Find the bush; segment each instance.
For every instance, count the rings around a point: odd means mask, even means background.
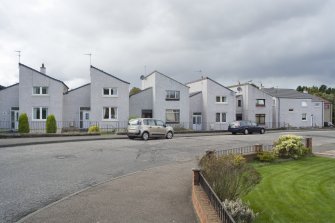
[[[19,124],[18,129],[19,133],[29,133],[30,131],[28,119],[28,117],[26,113],[22,113],[19,117]]]
[[[265,151],[257,153],[257,157],[259,161],[267,162],[271,162],[275,160],[276,158],[277,160],[277,156],[276,153],[275,153],[272,151]]]
[[[229,199],[230,200],[234,200],[245,195],[252,190],[254,186],[260,182],[261,176],[254,167],[246,162],[245,158],[240,155],[217,156],[213,155],[206,155],[201,159],[199,164],[201,167],[204,175],[207,180],[213,189],[221,200]]]
[[[308,153],[309,150],[303,145],[302,141],[302,137],[294,135],[284,135],[280,137],[279,137],[278,141],[275,142],[275,146],[273,150],[276,155],[282,158],[291,158],[296,159],[300,158]]]
[[[49,114],[46,120],[46,133],[56,133],[57,131],[57,126],[55,116],[51,114],[50,116]]]
[[[88,133],[99,133],[100,131],[99,126],[95,125],[91,126],[90,126],[88,130]]]
[[[222,203],[223,205],[229,214],[232,216],[236,223],[250,223],[255,219],[258,214],[253,212],[253,211],[249,206],[247,203],[243,203],[241,199],[233,200],[229,200],[227,199],[223,202]]]

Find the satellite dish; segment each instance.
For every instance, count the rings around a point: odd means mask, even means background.
[[[145,78],[144,74],[143,76],[142,74],[140,77],[141,80],[144,80]]]

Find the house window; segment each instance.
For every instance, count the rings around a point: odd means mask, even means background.
[[[289,108],[289,111],[292,112],[295,110],[293,108]]]
[[[256,123],[259,124],[263,124],[264,126],[265,122],[265,114],[257,114],[255,115],[256,119]]]
[[[219,103],[227,103],[227,97],[225,96],[216,96],[216,102]]]
[[[316,107],[320,107],[320,103],[319,102],[315,102],[317,103],[314,103],[315,108]]]
[[[216,122],[219,123],[225,123],[226,121],[226,113],[216,113]]]
[[[103,96],[114,96],[114,97],[118,95],[118,93],[117,88],[103,88]]]
[[[259,107],[265,107],[265,99],[256,99],[256,106]]]
[[[48,95],[48,87],[34,86],[33,89],[33,95]]]
[[[324,109],[330,109],[330,105],[328,104],[324,104]]]
[[[302,107],[307,107],[308,106],[306,101],[302,101],[301,104]]]
[[[241,107],[242,105],[242,101],[240,100],[238,100],[238,107]]]
[[[307,119],[307,114],[306,113],[302,113],[302,121],[306,121]]]
[[[166,100],[170,100],[179,101],[180,99],[180,91],[168,90],[166,92]]]
[[[46,107],[34,107],[33,110],[33,118],[31,119],[36,120],[46,120],[46,119],[48,115],[48,108]]]
[[[166,123],[179,123],[180,121],[180,110],[178,109],[167,109],[166,112]]]
[[[115,107],[103,107],[103,120],[116,120],[117,118],[117,108]]]

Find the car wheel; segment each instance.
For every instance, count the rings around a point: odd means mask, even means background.
[[[244,132],[245,135],[249,134],[249,133],[248,129],[245,129]]]
[[[143,140],[147,141],[149,139],[149,135],[148,132],[144,132],[142,135]]]
[[[260,134],[264,134],[265,133],[265,129],[261,129],[260,132]]]
[[[173,134],[170,130],[166,135],[167,140],[168,139],[172,139],[173,138]]]

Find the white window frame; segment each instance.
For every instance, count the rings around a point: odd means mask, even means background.
[[[238,99],[237,102],[237,107],[242,107],[242,99]]]
[[[33,86],[32,91],[32,95],[35,96],[48,96],[49,94],[49,87],[47,86]],[[36,94],[34,90],[36,89],[40,89],[39,90],[40,93],[38,94]],[[44,92],[43,91],[43,88],[45,88],[47,92],[46,94],[41,93]]]
[[[180,100],[180,91],[174,90],[166,90],[166,100],[176,100],[176,101]],[[170,97],[173,93],[174,97]]]
[[[105,97],[118,97],[118,88],[114,87],[103,87],[102,90],[102,96]],[[107,89],[108,89],[108,94],[106,95],[104,94],[104,90]],[[113,93],[116,89],[116,94],[111,94],[111,93],[113,89]]]
[[[32,110],[32,121],[46,121],[46,120],[48,116],[48,111],[49,111],[48,107],[43,106],[41,107],[33,107]],[[39,109],[40,115],[41,116],[37,119],[34,118],[34,109]],[[42,118],[43,109],[46,109],[46,115],[45,119]]]
[[[257,99],[256,100],[256,107],[265,107],[266,105],[266,100],[261,98]],[[262,104],[258,102],[260,102],[264,103]]]
[[[215,122],[217,123],[227,123],[227,112],[216,112],[215,115]],[[217,118],[217,114],[219,114],[220,118],[219,122],[218,122],[216,118]],[[223,114],[225,114],[225,121],[223,121]]]
[[[220,96],[216,96],[215,99],[216,104],[228,104],[228,100],[227,96]],[[219,97],[220,98],[218,102],[217,99],[217,98]]]
[[[114,107],[104,106],[102,109],[102,120],[105,121],[117,121],[118,119],[118,107]],[[104,118],[104,114],[105,108],[109,108],[108,109],[109,118],[107,119]],[[115,118],[110,118],[112,117],[111,112],[112,109],[110,108],[114,108],[115,110]]]
[[[302,113],[301,120],[303,121],[307,121],[307,113]],[[304,117],[305,114],[305,119]]]
[[[166,109],[165,114],[166,117],[165,118],[166,123],[177,124],[181,123],[180,122],[180,109]],[[175,121],[168,121],[167,118],[168,113],[173,114],[179,114],[178,117],[179,120]],[[170,112],[171,111],[173,112]]]
[[[306,101],[302,101],[301,103],[301,107],[308,107],[308,103]]]

